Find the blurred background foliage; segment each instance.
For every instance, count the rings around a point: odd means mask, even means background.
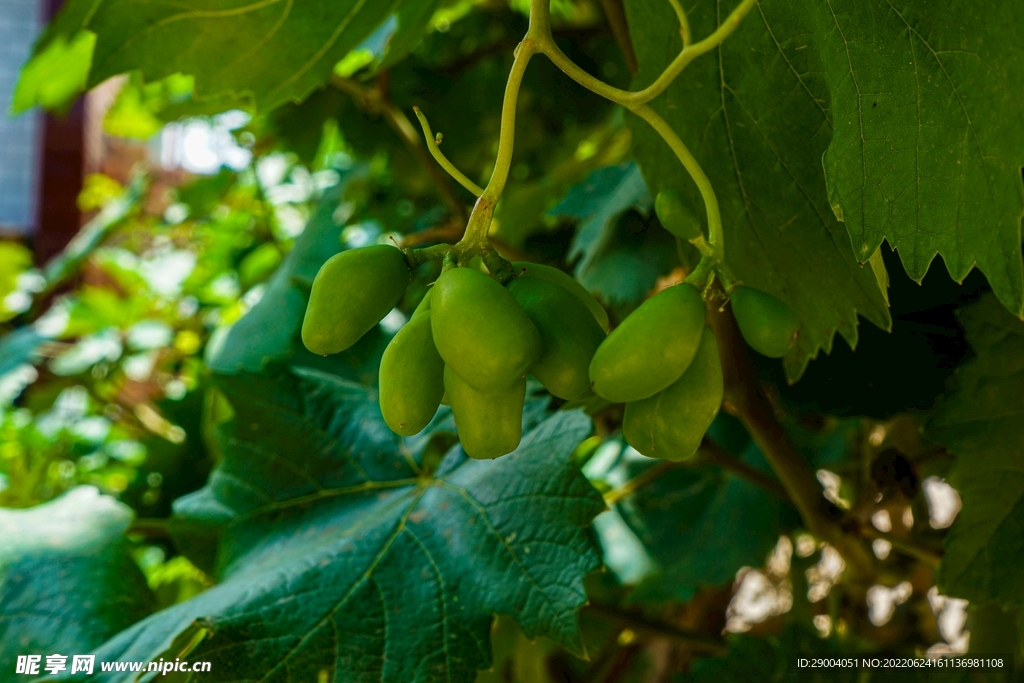
[[[455,0],[430,4],[423,39],[372,36],[335,65],[329,83],[301,101],[264,111],[232,98],[195,99],[193,77],[178,74],[147,83],[136,72],[121,78],[102,119],[106,137],[138,150],[167,134],[188,137],[191,125],[229,131],[228,146],[202,174],[167,168],[153,153],[87,177],[77,199],[87,223],[60,256],[37,263],[29,243],[0,241],[0,504],[8,514],[59,504],[85,484],[121,502],[111,534],[129,539],[112,551],[137,567],[147,586],[132,607],[140,616],[199,596],[219,581],[200,549],[182,550],[171,503],[202,488],[223,456],[215,431],[234,415],[215,375],[310,367],[372,386],[383,343],[399,328],[437,274],[436,265],[422,265],[400,307],[350,351],[328,359],[315,358],[295,343],[309,284],[321,262],[338,250],[377,242],[422,245],[459,237],[472,197],[435,168],[410,121],[413,104],[428,115],[450,160],[481,185],[491,172],[511,52],[526,29],[527,0]],[[589,405],[596,429],[573,456],[609,506],[592,525],[606,569],[589,575],[581,625],[587,660],[544,638],[529,638],[506,616],[492,624],[493,666],[478,682],[770,680],[792,653],[965,651],[967,602],[939,594],[933,571],[961,498],[944,480],[955,458],[921,434],[921,426],[971,349],[954,312],[989,289],[977,272],[959,286],[937,269],[916,285],[887,250],[893,333],[864,325],[856,354],[842,340],[791,386],[777,361],[755,358],[780,420],[822,482],[834,511],[860,521],[883,568],[876,585],[842,585],[843,558],[806,533],[757,447],[735,419],[722,415],[711,432],[721,451],[684,466],[645,459],[622,442],[615,407]],[[658,225],[647,184],[632,157],[632,137],[621,110],[573,84],[546,60],[536,59],[524,79],[510,186],[496,211],[493,240],[506,257],[552,264],[573,273],[620,320],[657,288],[680,280],[695,256]],[[552,5],[558,44],[578,65],[620,87],[628,87],[635,59],[617,38],[605,12],[614,2],[559,0]],[[52,42],[22,75],[14,107],[66,108],[86,82],[78,64],[87,45],[77,39]],[[995,620],[1008,651],[1019,649],[1016,617],[980,603],[971,610],[979,634]],[[82,648],[95,648],[128,623],[115,618],[82,639]],[[452,443],[441,438],[430,447],[442,452]]]

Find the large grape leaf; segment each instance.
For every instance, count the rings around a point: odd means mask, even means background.
[[[889,313],[871,269],[858,266],[847,234],[829,206],[821,158],[831,139],[831,120],[816,51],[799,49],[808,30],[787,3],[768,2],[757,6],[720,50],[696,59],[653,105],[687,144],[711,180],[721,204],[727,259],[741,280],[787,301],[802,319],[798,344],[784,360],[788,377],[795,380],[820,349],[830,352],[836,330],[852,345],[857,341],[857,311],[882,328],[890,327]],[[670,5],[662,0],[630,0],[626,5],[640,67],[637,85],[649,83],[682,48],[677,25]],[[653,194],[672,186],[685,192],[695,216],[704,216],[703,204],[695,187],[672,152],[645,123],[632,116],[638,160]],[[708,34],[729,9],[707,0],[686,6],[695,37]]]
[[[236,415],[218,436],[225,455],[205,489],[181,500],[175,509],[182,518],[220,533],[219,570],[221,583],[193,599],[153,615],[109,641],[98,654],[101,660],[143,660],[159,657],[176,639],[205,628],[207,636],[189,658],[212,661],[211,681],[469,681],[490,662],[489,629],[495,612],[513,616],[529,636],[543,634],[582,655],[575,610],[584,603],[583,575],[599,566],[598,554],[584,528],[603,507],[603,501],[571,461],[572,448],[591,430],[589,420],[579,412],[558,412],[527,434],[517,452],[493,461],[467,460],[458,447],[450,450],[433,474],[416,472],[411,443],[394,436],[382,422],[373,391],[329,375],[306,370],[297,377],[235,376],[221,380]]]
[[[829,0],[797,3],[771,2],[760,14],[762,26],[795,28],[804,21],[803,37],[789,31],[778,36],[780,62],[809,42],[820,52],[827,92],[816,91],[831,111],[832,140],[823,158],[831,202],[843,217],[859,260],[866,262],[885,238],[898,252],[909,275],[920,283],[936,254],[941,255],[951,276],[960,282],[976,264],[984,272],[1003,305],[1019,315],[1024,311],[1024,278],[1021,255],[1021,216],[1024,211],[1021,171],[1024,160],[1024,53],[1020,49],[1020,28],[1024,23],[1024,2],[975,3],[970,0],[954,0],[938,4],[922,0],[898,3],[887,0]]]
[[[802,318],[802,341],[785,362],[791,379],[818,348],[829,349],[834,329],[855,341],[855,309],[883,328],[889,320],[869,282],[880,265],[877,249],[884,237],[896,248],[909,275],[920,282],[937,253],[942,255],[953,278],[961,281],[976,264],[986,275],[1002,302],[1017,315],[1024,311],[1019,222],[1024,208],[1020,171],[1024,155],[1024,56],[1017,47],[1016,27],[1024,21],[1024,5],[1006,2],[986,9],[969,2],[948,3],[940,9],[923,2],[828,0],[824,2],[768,0],[757,4],[734,35],[718,50],[695,61],[655,105],[691,147],[706,169],[722,200],[729,257],[742,278],[791,302]],[[646,84],[681,47],[671,12],[656,0],[632,0],[628,9],[642,70],[637,83]],[[696,209],[702,207],[695,192],[666,148],[638,124],[640,162],[655,191],[670,186],[686,188]],[[711,32],[735,4],[704,1],[687,10],[696,36]],[[857,273],[850,249],[855,258],[874,267]],[[846,222],[848,241],[831,214]]]
[[[383,25],[397,11],[398,50],[407,52],[422,33],[436,0],[337,0],[328,3],[281,0],[185,0],[174,3],[140,3],[133,0],[72,0],[67,3],[36,47],[34,61],[52,53],[51,45],[73,42],[82,30],[96,35],[86,87],[91,87],[112,76],[138,70],[146,81],[155,81],[178,73],[195,76],[195,93],[200,99],[239,96],[250,98],[258,109],[267,110],[291,101],[299,101],[327,81],[337,63]]]
[[[956,372],[956,388],[938,407],[926,426],[926,434],[959,456],[948,478],[962,496],[963,507],[946,540],[946,548],[938,579],[943,592],[978,603],[997,598],[1005,603],[1024,600],[1024,578],[1018,561],[1024,551],[1024,383],[1024,324],[1001,308],[995,297],[989,296],[962,311],[961,320],[977,356]]]
[[[89,487],[78,487],[47,503],[25,510],[0,510],[0,670],[13,673],[16,656],[32,653],[61,653],[67,655],[89,651],[117,632],[150,613],[154,601],[143,576],[129,554],[130,547],[123,534],[134,516],[129,508]]]

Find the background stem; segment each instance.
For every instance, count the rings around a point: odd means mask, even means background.
[[[601,4],[607,21],[618,45],[631,76],[636,76],[638,69],[638,62],[633,45],[622,0],[602,0]]]
[[[873,574],[873,559],[859,539],[846,535],[835,521],[826,516],[827,502],[824,497],[822,488],[802,455],[791,442],[777,418],[729,309],[721,310],[713,305],[708,307],[707,321],[718,341],[723,368],[725,386],[723,407],[741,421],[778,477],[809,531],[816,536],[832,544],[840,553],[854,572],[862,577]]]
[[[786,491],[779,482],[763,472],[749,465],[727,451],[718,443],[705,436],[695,457],[684,461],[662,461],[617,488],[607,492],[604,496],[605,504],[612,505],[624,499],[665,474],[676,469],[712,465],[730,472],[787,502],[791,502]]]

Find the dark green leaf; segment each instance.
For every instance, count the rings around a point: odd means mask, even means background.
[[[948,478],[961,494],[964,507],[946,539],[946,549],[939,575],[939,585],[945,593],[979,603],[994,599],[1007,602],[1024,600],[1024,577],[1018,561],[1024,551],[1024,456],[1021,449],[1024,433],[1024,324],[1006,312],[992,295],[963,310],[961,320],[977,356],[956,372],[956,388],[938,408],[926,426],[926,434],[959,456]]]
[[[386,69],[393,66],[409,54],[422,39],[434,13],[442,4],[442,0],[404,0],[397,11],[397,28],[388,41],[387,50],[380,64],[378,69]]]
[[[469,681],[490,662],[489,632],[493,613],[512,615],[531,638],[542,633],[581,655],[575,610],[584,602],[583,575],[599,566],[597,554],[584,529],[604,504],[570,460],[572,449],[590,430],[589,420],[579,412],[558,412],[527,434],[516,453],[493,461],[468,461],[457,447],[448,453],[433,476],[415,474],[410,454],[417,442],[400,440],[384,426],[372,391],[328,375],[304,371],[300,379],[239,376],[223,380],[236,414],[221,436],[224,458],[205,489],[180,501],[176,511],[185,519],[220,530],[220,584],[197,597],[152,616],[116,637],[101,650],[101,658],[143,660],[158,655],[197,620],[212,632],[190,657],[213,662],[211,680],[316,681],[322,670],[333,681]]]
[[[678,262],[672,236],[660,229],[648,230],[636,240],[634,235],[622,235],[622,220],[618,227],[619,232],[613,238],[607,249],[597,257],[590,268],[577,278],[585,288],[615,310],[620,318],[642,302],[655,285],[658,278],[669,272]]]
[[[795,50],[807,45],[819,54],[823,76],[809,76],[807,86],[828,110],[833,136],[823,159],[830,200],[844,220],[859,260],[866,262],[885,238],[897,250],[910,277],[920,282],[937,253],[942,256],[953,280],[962,280],[975,265],[985,273],[1002,303],[1017,314],[1024,312],[1024,278],[1021,255],[1022,167],[1024,158],[1024,55],[1020,50],[1020,28],[1024,23],[1024,4],[1017,2],[978,3],[961,0],[936,5],[928,2],[894,3],[889,0],[833,0],[829,2],[773,3],[752,15],[778,39],[776,68],[797,67]]]
[[[129,545],[123,535],[133,516],[130,509],[90,487],[79,487],[50,502],[25,510],[0,510],[0,659],[11,673],[16,656],[31,653],[86,653],[122,629],[147,615],[153,609],[153,598],[140,571],[129,554]]]
[[[378,29],[393,12],[402,9],[398,19],[411,22],[399,30],[398,53],[414,45],[430,15],[424,8],[432,0],[340,0],[330,3],[294,3],[278,0],[250,3],[191,0],[174,4],[140,4],[131,0],[73,0],[66,5],[36,49],[36,54],[27,66],[22,81],[30,78],[42,58],[53,60],[54,46],[90,32],[96,36],[87,86],[91,87],[115,75],[138,70],[148,83],[176,74],[194,75],[196,95],[201,99],[231,96],[249,96],[259,110],[268,110],[291,101],[299,101],[327,81],[337,63]],[[37,96],[32,104],[50,104]]]
[[[579,277],[586,273],[597,256],[607,247],[614,233],[615,219],[631,207],[646,211],[650,209],[652,200],[640,171],[633,162],[596,170],[583,182],[571,188],[560,202],[549,211],[551,216],[572,218],[579,221],[579,228],[568,255],[569,260],[580,259],[576,266],[576,272]]]
[[[757,5],[721,50],[699,57],[653,105],[689,147],[710,178],[721,205],[727,260],[740,279],[789,303],[798,314],[802,325],[798,345],[784,360],[789,379],[799,378],[808,361],[822,349],[829,352],[836,330],[854,346],[857,338],[857,311],[884,329],[891,325],[886,305],[872,270],[858,266],[846,231],[832,213],[820,159],[831,141],[832,120],[819,52],[808,44],[809,37],[831,29],[807,23],[819,13],[796,4],[770,1]],[[648,84],[681,49],[678,25],[670,5],[662,0],[637,0],[626,4],[641,70],[636,83]],[[703,203],[693,183],[669,148],[645,123],[633,117],[637,156],[653,193],[672,187],[684,192],[696,216],[705,216]],[[709,34],[731,7],[704,0],[686,7],[695,37]]]

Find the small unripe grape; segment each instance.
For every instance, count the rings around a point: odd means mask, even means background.
[[[700,223],[693,215],[686,205],[682,195],[678,190],[668,189],[658,193],[655,202],[655,211],[661,225],[671,233],[685,240],[692,240],[702,235]]]
[[[519,261],[511,263],[519,279],[523,277],[534,278],[546,281],[561,287],[575,296],[586,306],[600,326],[606,333],[609,329],[610,323],[607,312],[601,305],[579,282],[569,275],[558,269],[541,264]]]
[[[522,434],[522,415],[525,399],[526,379],[522,378],[495,391],[481,392],[472,387],[450,366],[444,368],[444,384],[447,398],[450,404],[463,450],[471,457],[478,459],[492,459],[513,451],[518,447]]]
[[[404,256],[400,250],[390,245],[374,245],[338,253],[325,262],[314,279],[302,326],[301,336],[304,343],[311,352],[322,355],[337,353],[350,347],[390,312],[398,302],[409,282],[411,274]]]
[[[434,345],[432,335],[429,310],[423,310],[416,313],[399,331],[387,346],[381,360],[379,378],[379,401],[384,420],[393,431],[404,436],[410,436],[419,432],[430,422],[437,410],[444,393],[443,375],[444,364]]]
[[[662,291],[646,301],[623,321],[601,344],[591,362],[589,372],[594,391],[605,399],[615,402],[635,401],[650,397],[676,381],[690,364],[699,345],[705,317],[705,306],[700,292],[694,286],[684,283]]]
[[[788,304],[762,291],[749,287],[739,287],[731,293],[731,304],[734,316],[744,339],[757,352],[772,358],[781,358],[793,347],[796,341],[800,325],[797,315]]]
[[[542,343],[542,353],[529,371],[555,396],[569,400],[578,398],[590,390],[589,371],[590,361],[605,335],[592,315],[578,298],[563,288],[544,280],[528,277],[520,277],[510,282],[507,288],[540,332]]]
[[[688,459],[697,451],[703,437],[721,407],[724,390],[723,376],[717,341],[710,329],[704,327],[699,348],[690,366],[676,382],[656,395],[640,401],[627,403],[623,420],[623,434],[630,445],[644,455],[676,461]]]
[[[433,337],[438,351],[446,363],[476,390],[487,392],[506,387],[524,377],[530,367],[541,355],[541,342],[539,332],[506,288],[480,271],[469,268],[454,268],[442,273],[432,289],[430,306]]]

